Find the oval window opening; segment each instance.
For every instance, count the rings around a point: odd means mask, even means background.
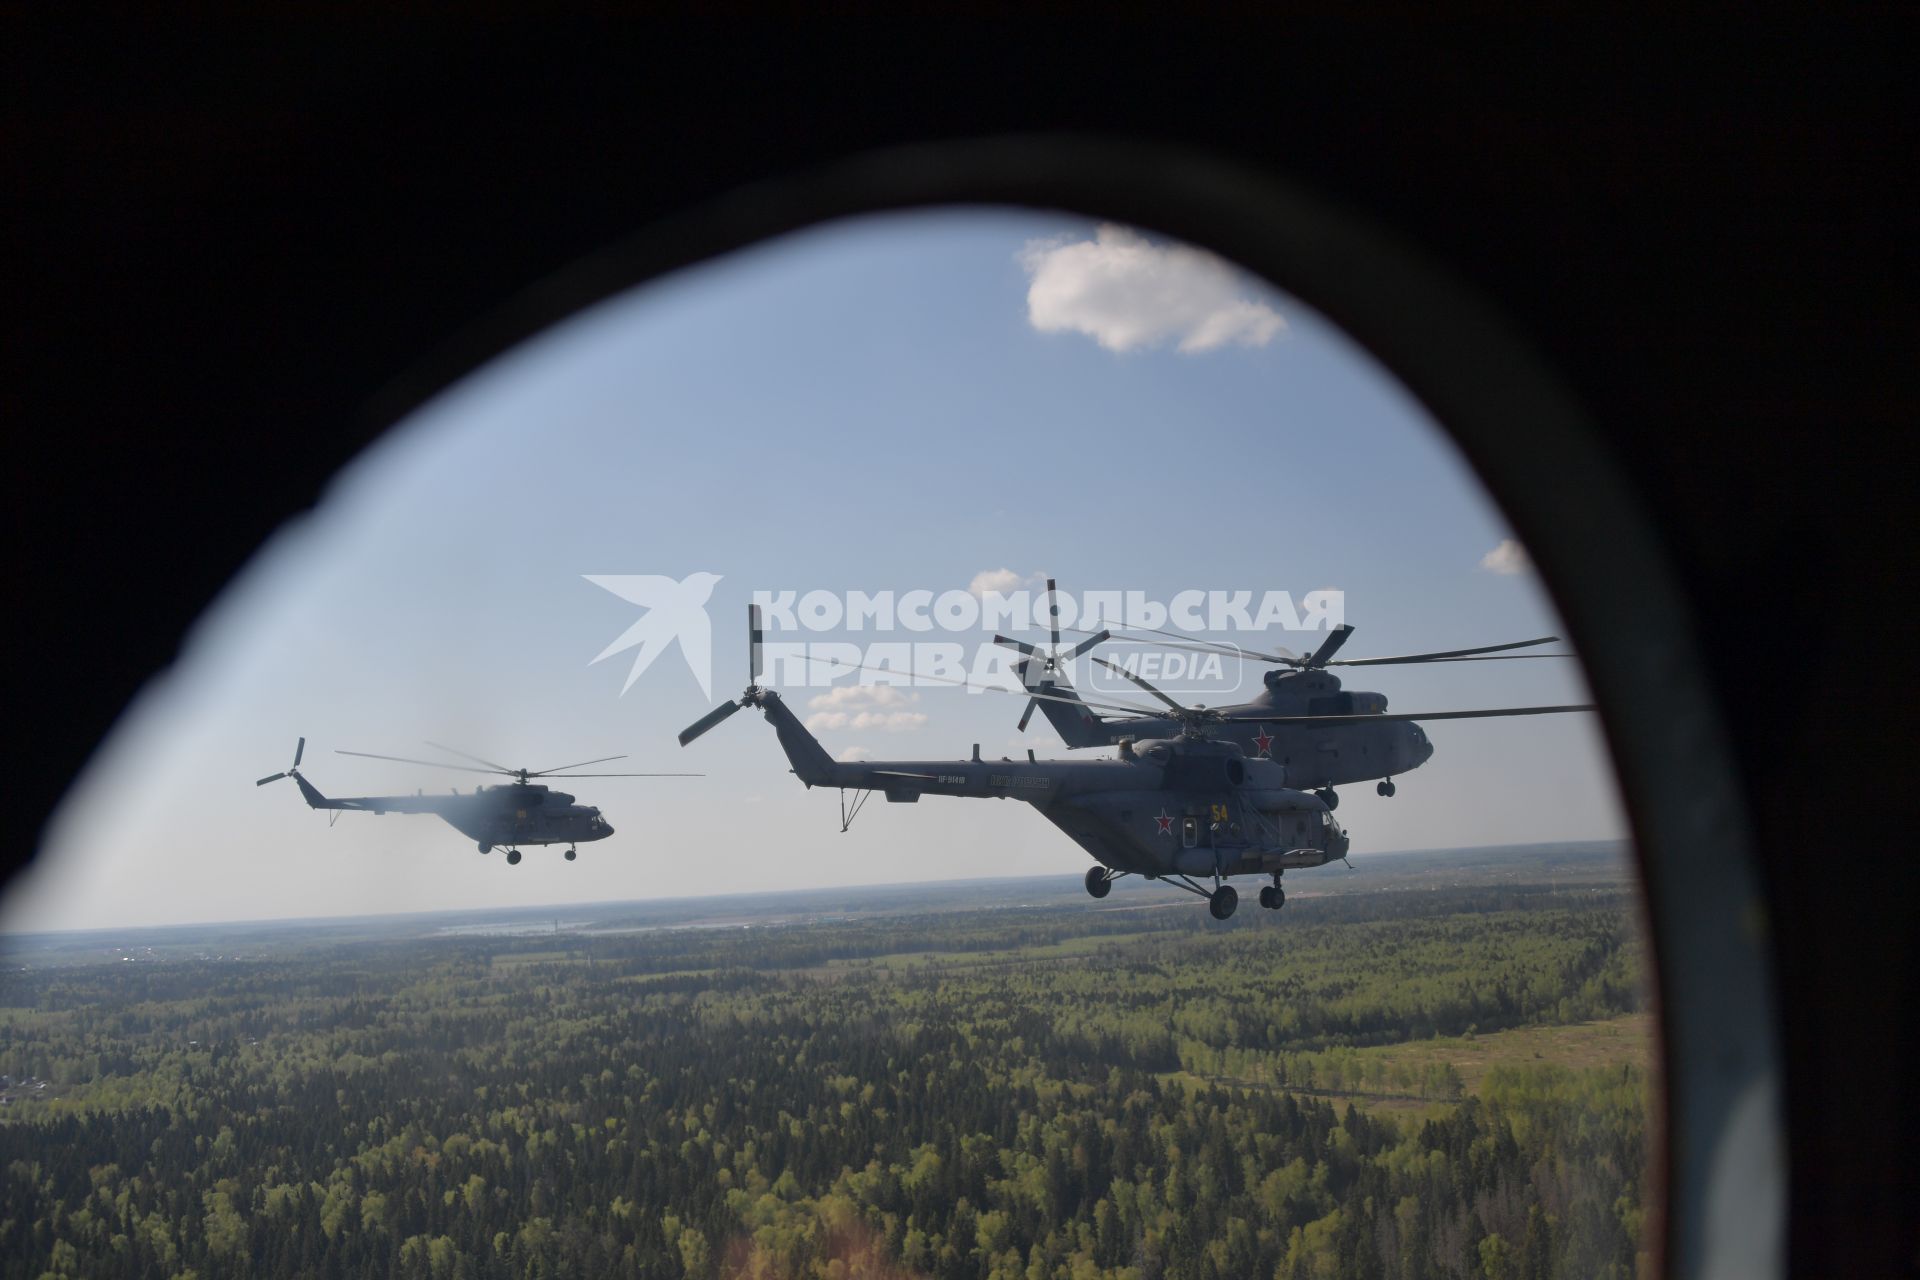
[[[401,1266],[438,1274],[533,1268],[580,1274],[1004,1275],[1639,1274],[1652,1265],[1658,1084],[1649,950],[1619,792],[1578,661],[1524,550],[1445,435],[1395,379],[1315,311],[1207,252],[1127,227],[1058,214],[966,209],[857,218],[782,237],[596,305],[481,368],[390,432],[261,553],[203,620],[179,666],[129,712],[62,809],[34,871],[8,895],[0,1035],[0,1159],[38,1270]]]

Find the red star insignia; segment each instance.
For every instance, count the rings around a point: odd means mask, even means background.
[[[1173,817],[1164,812],[1156,816],[1152,819],[1158,824],[1158,834],[1172,834]]]
[[[1270,755],[1270,750],[1274,739],[1272,735],[1268,734],[1263,730],[1252,739],[1259,756],[1266,757]]]

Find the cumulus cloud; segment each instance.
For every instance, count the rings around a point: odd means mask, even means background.
[[[1530,570],[1531,562],[1524,548],[1513,539],[1503,539],[1480,560],[1480,568],[1494,573],[1508,576],[1521,574]]]
[[[867,760],[873,758],[873,751],[870,747],[856,745],[844,748],[838,752],[837,759],[844,762],[855,762]]]
[[[1108,224],[1098,227],[1092,241],[1061,238],[1029,242],[1018,257],[1029,276],[1028,307],[1030,323],[1041,332],[1080,332],[1112,351],[1124,351],[1174,341],[1182,353],[1199,353],[1228,345],[1263,346],[1285,331],[1285,320],[1268,305],[1250,296],[1245,278],[1218,256],[1182,244],[1155,244],[1128,228]]]
[[[919,700],[918,695],[890,685],[849,685],[836,687],[810,699],[808,705],[812,713],[804,723],[815,732],[847,729],[897,732],[917,728],[929,719],[924,713],[906,709]]]
[[[974,575],[967,588],[969,593],[982,597],[991,592],[996,592],[1005,595],[1010,594],[1024,586],[1041,580],[1038,574],[1024,576],[1008,568],[984,570]]]

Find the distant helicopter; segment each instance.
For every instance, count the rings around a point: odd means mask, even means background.
[[[326,797],[299,772],[306,739],[299,738],[293,763],[287,770],[256,780],[257,787],[291,776],[311,808],[339,811],[435,814],[476,842],[483,855],[497,846],[506,848],[506,863],[516,865],[522,860],[520,845],[567,844],[566,861],[577,858],[576,844],[608,838],[614,830],[597,807],[577,804],[574,796],[531,781],[543,777],[567,778],[701,776],[696,774],[620,773],[577,774],[565,771],[627,757],[616,755],[543,770],[511,769],[434,742],[426,745],[487,767],[347,751],[336,754],[409,763],[479,773],[499,774],[515,779],[512,784],[480,787],[469,795]]]
[[[1417,721],[1570,713],[1594,710],[1590,704],[1388,714],[1384,694],[1342,690],[1340,680],[1327,668],[1571,657],[1566,654],[1513,654],[1508,651],[1558,642],[1555,636],[1463,649],[1380,658],[1335,659],[1354,628],[1342,624],[1310,655],[1259,652],[1155,628],[1092,632],[1066,628],[1089,637],[1063,652],[1054,579],[1046,580],[1052,644],[1047,648],[997,634],[994,642],[1026,655],[1014,668],[1032,697],[1018,724],[1023,732],[1036,708],[1041,709],[1069,748],[1085,748],[1176,735],[1192,714],[1132,671],[1097,657],[1092,659],[1166,704],[1171,712],[1137,711],[1123,719],[1105,718],[1078,696],[1064,674],[1066,664],[1109,639],[1274,663],[1280,668],[1264,672],[1264,690],[1248,702],[1209,711],[1214,737],[1238,742],[1249,757],[1281,762],[1294,785],[1311,788],[1330,809],[1338,807],[1337,785],[1375,780],[1378,795],[1395,795],[1394,777],[1418,767],[1431,757],[1435,748]]]
[[[761,612],[749,606],[750,685],[737,701],[724,702],[678,735],[684,747],[744,707],[757,706],[772,724],[796,776],[807,786],[832,786],[842,790],[842,830],[846,829],[875,790],[894,803],[913,803],[926,795],[1025,800],[1097,860],[1084,879],[1089,895],[1104,899],[1115,880],[1137,873],[1206,898],[1212,916],[1223,921],[1235,912],[1239,894],[1226,880],[1240,874],[1272,877],[1258,897],[1263,908],[1278,909],[1286,902],[1280,879],[1286,869],[1315,867],[1347,856],[1348,838],[1319,798],[1288,785],[1286,768],[1271,760],[1246,758],[1237,743],[1208,740],[1209,715],[1189,710],[1179,734],[1171,740],[1121,743],[1118,758],[1089,761],[982,760],[977,745],[970,761],[835,761],[775,691],[761,686]],[[1035,699],[1053,700],[1051,692],[1031,692]]]

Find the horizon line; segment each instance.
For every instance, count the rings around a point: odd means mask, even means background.
[[[367,921],[397,921],[414,918],[459,914],[545,912],[568,909],[655,905],[765,896],[760,890],[744,889],[718,893],[673,895],[655,898],[536,903],[513,906],[454,907],[344,915],[252,917],[159,923],[122,923],[33,930],[0,929],[0,943],[23,939],[67,937],[118,930],[159,930],[251,926],[318,925]],[[1075,878],[1079,873],[1046,872],[1027,875],[1005,875],[824,885],[780,891],[786,894],[802,894],[1016,882]],[[1412,856],[1487,850],[1550,849],[1573,845],[1614,844],[1629,850],[1634,843],[1630,835],[1483,845],[1436,846],[1368,852],[1364,858]]]

